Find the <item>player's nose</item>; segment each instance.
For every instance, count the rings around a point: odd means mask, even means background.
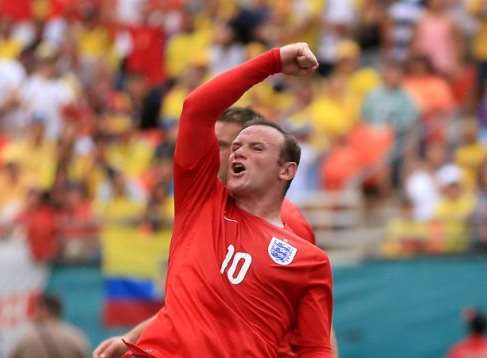
[[[235,159],[239,159],[246,158],[247,156],[245,146],[241,146],[238,148],[232,153]]]

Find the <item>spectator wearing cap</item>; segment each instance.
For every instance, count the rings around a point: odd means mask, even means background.
[[[462,179],[462,172],[460,168],[454,164],[447,164],[440,169],[437,173],[437,180],[439,184],[441,192],[441,196],[434,212],[434,218],[441,224],[443,235],[442,234],[443,247],[448,252],[460,252],[466,250],[469,243],[469,235],[467,223],[467,219],[472,215],[475,205],[475,199],[471,192],[466,191]]]
[[[487,357],[487,337],[485,337],[486,325],[486,317],[481,313],[474,310],[470,310],[465,313],[468,329],[468,336],[464,339],[451,347],[448,353],[448,358],[460,358]]]

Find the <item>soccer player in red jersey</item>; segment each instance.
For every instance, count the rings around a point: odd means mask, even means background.
[[[243,129],[232,144],[227,189],[217,178],[219,164],[218,145],[213,131],[216,118],[249,88],[274,73],[309,74],[318,66],[315,58],[306,44],[294,44],[272,50],[221,75],[197,89],[186,99],[181,120],[175,158],[175,201],[176,219],[170,254],[165,307],[145,327],[136,345],[130,345],[133,355],[140,357],[276,357],[279,343],[292,327],[296,328],[295,343],[300,357],[332,357],[329,340],[332,305],[330,264],[325,254],[315,246],[301,239],[284,227],[280,215],[280,209],[285,192],[296,171],[299,160],[299,149],[294,140],[270,122],[256,122]]]
[[[220,163],[219,178],[225,184],[227,176],[228,161],[231,143],[242,129],[245,124],[253,120],[260,119],[264,119],[260,114],[249,108],[236,107],[232,107],[224,111],[215,124],[215,133],[219,147]],[[297,206],[285,198],[281,207],[281,218],[285,225],[298,236],[314,244],[316,242],[314,233],[310,224],[303,215]],[[108,358],[120,356],[128,350],[127,346],[122,342],[121,337],[116,336],[108,339],[99,344],[93,356],[96,358],[103,356]],[[279,358],[287,358],[296,356],[292,350],[291,343],[292,333],[291,331],[281,344],[278,353]],[[137,326],[125,335],[124,339],[131,343],[135,343],[145,327],[154,317],[152,317]],[[336,344],[332,340],[332,346],[336,356]]]
[[[487,337],[483,334],[485,333],[487,324],[485,316],[479,312],[473,310],[466,313],[471,317],[467,317],[469,334],[466,338],[454,345],[447,354],[448,358],[480,358],[487,357]]]

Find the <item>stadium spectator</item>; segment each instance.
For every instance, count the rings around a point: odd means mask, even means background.
[[[371,91],[365,100],[362,109],[362,119],[367,123],[377,126],[385,126],[393,129],[394,133],[394,148],[392,152],[392,181],[395,187],[399,185],[403,159],[413,149],[414,141],[414,130],[418,116],[418,112],[415,105],[407,92],[403,90],[401,85],[402,73],[402,69],[397,62],[390,61],[386,61],[381,70],[383,85]]]
[[[475,200],[473,196],[470,192],[466,191],[462,182],[462,173],[459,167],[454,164],[447,164],[438,170],[437,177],[441,192],[440,198],[434,210],[433,219],[437,220],[441,225],[443,233],[442,237],[443,247],[446,252],[460,252],[465,251],[468,247],[469,232],[467,224],[467,219],[469,219],[473,212],[475,204]]]
[[[419,221],[414,218],[414,207],[412,202],[404,196],[401,201],[400,212],[399,216],[390,220],[386,228],[385,239],[382,249],[385,255],[390,257],[407,256],[411,256],[422,253],[426,251],[426,245],[428,238],[428,225],[423,221]]]
[[[28,125],[28,119],[22,115],[21,111],[18,106],[19,102],[19,91],[26,76],[25,70],[21,63],[15,59],[0,59],[0,119],[0,129],[2,133],[10,137],[13,136],[21,136]]]
[[[477,116],[478,121],[480,128],[480,139],[482,143],[487,143],[487,94],[480,102],[478,107]]]
[[[34,262],[41,263],[52,263],[57,257],[59,253],[60,247],[58,232],[57,212],[49,192],[42,192],[33,188],[27,195],[25,206],[16,218],[15,223],[20,224],[25,232],[25,237],[28,244],[31,256]]]
[[[462,41],[457,27],[453,19],[448,12],[448,4],[442,0],[429,0],[424,13],[418,20],[412,42],[411,46],[414,54],[418,56],[425,56],[431,63],[434,71],[445,76],[451,76],[458,68],[463,48],[461,48]]]
[[[45,134],[46,128],[44,119],[37,117],[33,117],[23,136],[18,139],[7,144],[2,152],[2,159],[5,161],[17,161],[25,172],[27,176],[31,178],[33,186],[45,189],[50,188],[54,181],[56,162],[56,145],[54,141],[48,138]]]
[[[29,357],[50,358],[87,358],[89,353],[89,347],[86,338],[79,329],[62,321],[62,305],[60,301],[57,297],[47,294],[42,294],[37,303],[37,307],[32,325],[25,334],[17,343],[11,356],[13,358],[25,358]]]
[[[358,11],[356,3],[350,0],[333,0],[326,3],[326,6],[323,6],[321,18],[321,31],[317,50],[317,54],[320,65],[319,72],[323,75],[327,76],[333,69],[336,63],[340,61],[341,51],[338,47],[342,41],[348,39],[352,32]]]
[[[468,3],[471,14],[475,16],[478,21],[478,27],[474,37],[474,41],[472,50],[473,56],[476,61],[478,77],[477,78],[477,86],[478,98],[481,99],[486,92],[487,80],[487,2],[484,0],[473,0]]]
[[[15,24],[13,20],[9,16],[4,13],[1,13],[0,20],[0,59],[6,59],[11,60],[17,58],[20,54],[23,48],[23,44],[15,35]]]
[[[233,67],[244,61],[246,57],[244,46],[241,43],[237,42],[234,30],[228,23],[220,21],[215,26],[212,42],[208,50],[209,62],[209,75],[213,76]]]
[[[456,107],[456,105],[451,88],[446,80],[435,73],[428,58],[424,57],[413,57],[410,61],[404,78],[403,85],[405,89],[412,97],[419,110],[424,134],[421,139],[429,144],[432,141],[445,141],[446,129],[447,123]]]
[[[107,180],[100,185],[97,199],[98,211],[101,216],[102,222],[107,225],[112,224],[118,226],[133,226],[139,224],[145,200],[145,193],[136,181],[129,179],[123,172],[112,169],[108,169]]]
[[[209,29],[198,27],[196,21],[196,14],[189,11],[186,11],[181,14],[181,26],[180,31],[175,34],[168,40],[167,49],[167,58],[166,62],[167,68],[167,73],[169,78],[176,79],[181,77],[186,69],[190,64],[194,64],[194,57],[201,58],[206,56],[206,50],[211,41],[211,33]]]
[[[13,161],[8,161],[0,170],[0,218],[5,215],[10,216],[18,212],[22,207],[23,202],[30,187],[31,182],[26,174],[24,169],[19,162]]]
[[[477,176],[480,171],[482,163],[484,162],[487,156],[487,148],[485,144],[479,141],[478,130],[476,124],[471,122],[464,122],[462,143],[457,148],[454,153],[454,158],[455,164],[459,166],[462,171],[463,183],[467,190],[475,190],[477,182]]]
[[[477,181],[476,201],[471,223],[473,232],[472,240],[473,240],[472,244],[475,249],[487,249],[487,163],[485,160],[481,164],[478,172]]]
[[[167,69],[171,75],[173,75],[172,68],[166,69],[165,62],[166,36],[160,16],[152,16],[152,11],[151,2],[143,0],[141,8],[141,21],[134,24],[129,25],[127,29],[129,41],[129,49],[125,62],[127,74],[137,74],[143,76],[144,80],[152,86],[160,85],[165,79]],[[171,56],[168,60],[175,61]],[[168,53],[169,57],[173,54]]]
[[[465,339],[451,347],[447,354],[448,358],[458,358],[481,357],[487,355],[487,338],[485,337],[486,323],[486,318],[481,312],[474,310],[469,310],[465,313],[468,329],[468,335]]]
[[[346,137],[341,137],[333,140],[327,155],[323,160],[320,169],[320,176],[321,188],[332,191],[338,191],[353,187],[362,171],[362,166],[356,151],[347,141]]]
[[[57,139],[61,134],[63,127],[61,111],[63,107],[71,102],[75,99],[75,89],[64,79],[60,75],[57,65],[61,55],[60,49],[54,44],[45,42],[39,45],[36,50],[35,54],[38,65],[35,71],[26,80],[19,93],[21,105],[25,112],[25,115],[31,117],[36,116],[44,119],[46,127],[45,135],[50,139]]]
[[[446,158],[446,149],[444,145],[440,144],[432,144],[426,148],[426,160],[419,160],[410,164],[410,170],[405,179],[404,186],[406,197],[413,203],[414,209],[414,219],[422,221],[426,221],[432,218],[436,206],[440,198],[440,194],[436,176],[436,172],[445,164]]]
[[[325,89],[311,105],[311,119],[315,132],[315,142],[319,150],[326,148],[327,140],[331,141],[335,139],[346,135],[357,122],[360,109],[357,99],[347,86],[346,78],[339,75],[331,75],[327,82]]]
[[[401,0],[392,2],[388,8],[388,15],[385,19],[384,36],[384,51],[386,56],[390,56],[402,63],[406,62],[410,55],[410,50],[416,24],[423,12],[422,1],[420,0]]]
[[[371,67],[360,67],[360,57],[361,55],[360,48],[356,42],[350,39],[345,39],[347,40],[340,41],[337,46],[337,61],[334,69],[332,73],[344,79],[347,92],[355,99],[357,108],[357,115],[360,110],[364,99],[370,91],[376,88],[380,83],[380,78],[375,68]]]
[[[72,183],[68,182],[63,190],[63,196],[57,220],[59,241],[61,245],[61,256],[63,261],[70,262],[88,262],[98,256],[98,244],[96,239],[97,235],[97,227],[91,203],[88,199],[85,191],[79,183]]]

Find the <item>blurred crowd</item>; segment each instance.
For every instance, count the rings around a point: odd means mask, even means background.
[[[112,226],[136,228],[142,235],[172,226],[172,159],[179,118],[185,96],[201,82],[269,48],[296,41],[308,41],[317,55],[321,66],[310,82],[300,82],[278,75],[247,93],[236,105],[252,107],[270,119],[280,123],[297,137],[303,149],[300,169],[288,196],[299,205],[315,190],[337,191],[355,188],[376,199],[401,197],[401,215],[389,223],[383,249],[388,256],[416,253],[456,252],[487,245],[487,0],[232,0],[0,0],[0,236],[26,236],[36,261],[67,260],[97,260],[99,253],[99,237],[105,228]]]

